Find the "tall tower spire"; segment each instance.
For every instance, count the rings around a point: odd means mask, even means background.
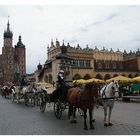
[[[11,32],[10,29],[9,16],[8,18],[7,29],[8,30],[4,31],[4,38],[12,38],[13,36],[12,30]]]
[[[9,17],[8,15],[8,20],[7,27],[7,31],[10,31],[10,26],[9,21]]]

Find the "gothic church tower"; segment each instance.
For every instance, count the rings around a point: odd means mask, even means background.
[[[10,28],[9,20],[8,19],[7,28],[4,32],[3,37],[4,37],[4,41],[2,49],[2,53],[1,58],[2,58],[1,62],[2,80],[4,82],[1,82],[5,85],[10,82],[17,82],[16,75],[17,73],[19,76],[19,78],[26,74],[26,50],[25,46],[22,42],[21,40],[21,36],[19,36],[19,39],[16,45],[15,44],[15,49],[13,46],[13,34]]]
[[[10,82],[14,80],[14,49],[12,43],[13,45],[13,34],[11,30],[10,29],[9,19],[7,25],[7,30],[4,31],[4,36],[3,34],[4,40],[4,44],[2,50],[2,57],[3,61],[2,65],[3,71],[3,80],[4,80],[3,82],[5,83]]]
[[[16,66],[15,67],[17,68],[16,71],[16,73],[18,68],[20,75],[21,78],[23,75],[26,75],[26,50],[25,45],[22,43],[21,36],[20,34],[19,39],[18,41],[16,46],[15,44],[15,64]]]

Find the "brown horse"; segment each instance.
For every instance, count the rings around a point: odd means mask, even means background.
[[[97,85],[93,84],[95,83],[89,83],[91,84],[86,84],[84,89],[83,90],[78,87],[74,87],[69,89],[67,95],[67,100],[69,104],[69,119],[72,119],[70,118],[73,114],[73,120],[71,120],[71,123],[76,123],[76,118],[75,120],[76,114],[75,116],[76,110],[76,108],[80,108],[83,111],[84,115],[83,114],[84,118],[84,129],[87,130],[88,130],[88,127],[86,122],[87,116],[87,109],[89,112],[89,116],[90,122],[89,120],[90,128],[90,129],[94,129],[92,118],[92,112],[94,108],[95,102],[95,98],[98,98],[98,89]]]

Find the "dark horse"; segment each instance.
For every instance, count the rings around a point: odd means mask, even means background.
[[[76,110],[76,108],[80,108],[83,111],[84,115],[84,129],[87,130],[88,130],[87,121],[86,123],[87,115],[87,109],[89,112],[89,119],[90,119],[89,123],[90,125],[90,129],[94,129],[92,118],[92,112],[94,108],[95,102],[95,98],[98,98],[98,89],[97,85],[96,85],[93,83],[88,83],[90,84],[86,84],[84,89],[82,90],[78,87],[74,87],[69,89],[67,95],[67,100],[69,104],[69,120],[72,115],[73,115],[73,119],[75,119],[76,115],[75,116]],[[71,123],[76,123],[76,120],[71,120]]]
[[[10,90],[8,89],[11,89],[7,86],[3,86],[2,89],[2,97],[5,96],[3,97],[8,98],[6,97],[10,95]]]
[[[12,93],[14,89],[15,90],[14,86],[13,85],[9,87],[7,86],[3,86],[2,91],[2,97],[3,95],[6,99],[8,95],[9,97]]]
[[[66,104],[67,100],[67,96],[68,90],[72,87],[70,86],[65,84],[61,86],[59,86],[55,89],[57,90],[54,90],[52,94],[51,93],[50,101],[53,102],[59,99],[61,102],[65,102]]]

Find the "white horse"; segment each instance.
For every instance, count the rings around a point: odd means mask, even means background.
[[[12,96],[12,100],[13,102],[16,98],[17,99],[17,103],[20,103],[18,101],[18,97],[20,93],[20,86],[15,86],[13,85],[11,89],[12,94],[11,92]]]
[[[34,96],[35,91],[35,87],[34,89],[33,85],[27,85],[29,86],[25,86],[21,88],[20,86],[12,86],[12,100],[13,102],[15,98],[16,99],[18,104],[20,101],[20,99],[24,99],[25,101],[25,105],[27,103],[27,99],[29,98],[27,98],[29,93],[33,93],[32,96]],[[31,100],[32,100],[32,99],[30,96]]]
[[[112,82],[105,86],[100,90],[100,96],[101,100],[104,110],[104,126],[112,126],[113,124],[111,122],[111,116],[112,110],[114,106],[115,99],[118,98],[119,94],[118,95],[119,91],[119,82],[117,81],[112,81]],[[108,116],[108,123],[107,120],[107,114]]]

